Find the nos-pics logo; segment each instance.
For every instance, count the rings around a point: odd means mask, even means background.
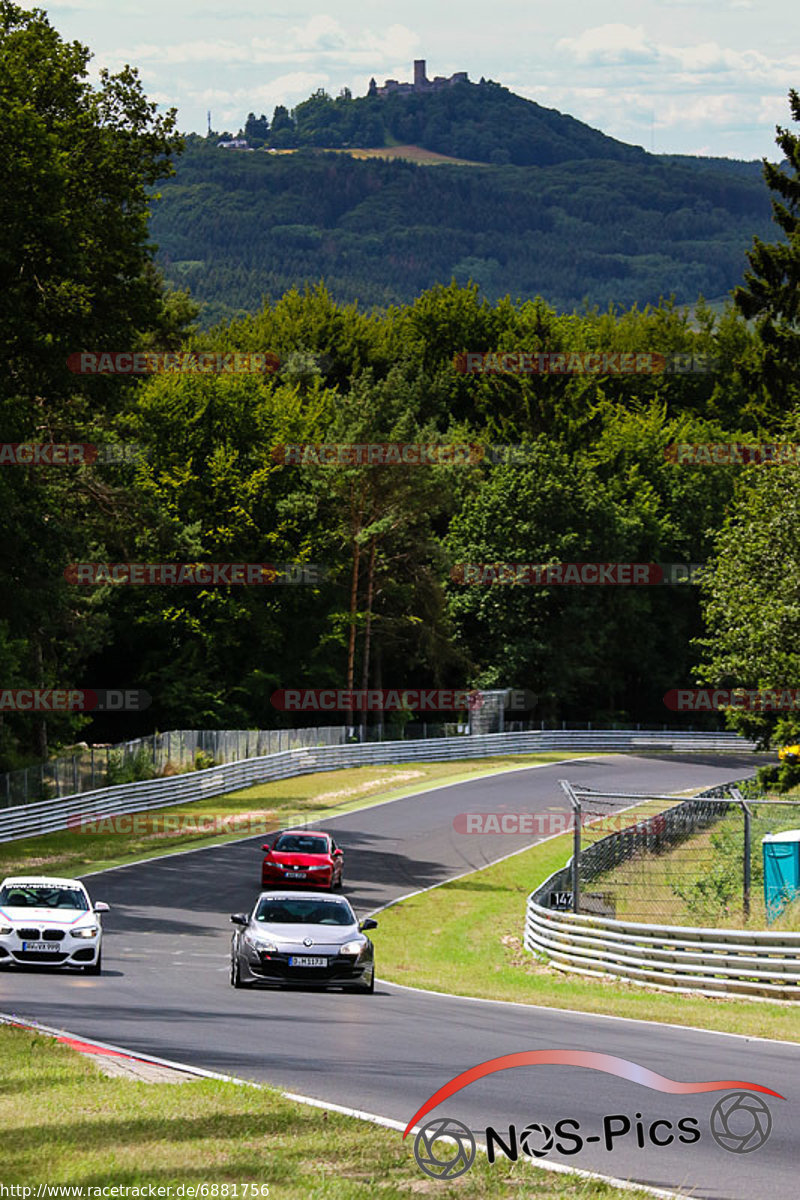
[[[731,1153],[748,1155],[764,1146],[772,1131],[772,1115],[761,1094],[786,1099],[779,1093],[759,1084],[735,1079],[681,1083],[624,1059],[597,1052],[547,1050],[522,1052],[488,1060],[456,1076],[432,1095],[411,1118],[403,1134],[404,1140],[421,1119],[460,1090],[479,1079],[513,1067],[539,1065],[570,1065],[601,1071],[666,1094],[685,1096],[708,1092],[726,1092],[712,1107],[707,1127],[717,1145]],[[652,1147],[685,1146],[698,1142],[704,1134],[699,1118],[691,1116],[647,1118],[640,1112],[606,1114],[596,1128],[584,1128],[576,1118],[560,1118],[551,1125],[535,1121],[520,1128],[512,1124],[506,1131],[487,1126],[485,1136],[488,1161],[493,1162],[499,1156],[516,1162],[521,1153],[532,1159],[542,1159],[553,1151],[565,1156],[577,1154],[592,1142],[611,1152],[619,1144],[644,1152]],[[472,1130],[458,1119],[440,1115],[425,1122],[415,1135],[414,1154],[419,1167],[430,1177],[444,1181],[455,1179],[469,1170],[475,1160],[477,1144]]]

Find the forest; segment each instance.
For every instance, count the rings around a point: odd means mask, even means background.
[[[201,307],[202,325],[254,311],[269,297],[276,299],[290,287],[323,282],[335,300],[369,307],[408,303],[436,283],[478,283],[482,296],[494,303],[507,295],[522,300],[543,296],[558,310],[653,304],[672,295],[679,304],[691,304],[701,295],[720,304],[740,279],[744,254],[753,236],[769,236],[770,202],[757,164],[727,164],[718,159],[700,167],[645,154],[585,159],[576,146],[573,160],[546,166],[430,166],[401,161],[365,161],[312,149],[277,155],[217,149],[216,141],[192,136],[176,163],[176,174],[159,185],[150,226],[160,267],[173,288],[188,288]]]
[[[786,168],[765,166],[762,206],[773,198],[773,223],[759,240],[749,184],[728,178],[729,202],[749,234],[732,303],[714,310],[691,292],[691,308],[673,300],[562,311],[543,287],[530,297],[486,296],[477,279],[435,281],[407,301],[342,300],[325,282],[278,288],[246,313],[204,324],[192,295],[169,287],[154,264],[155,190],[188,186],[170,173],[183,145],[172,113],[159,113],[131,69],[92,85],[83,74],[87,52],[61,41],[43,16],[5,7],[7,138],[0,203],[0,258],[12,266],[0,298],[0,409],[4,445],[90,445],[98,451],[76,458],[16,456],[0,466],[4,534],[0,559],[0,659],[3,688],[144,688],[153,701],[147,711],[96,715],[2,711],[0,768],[20,766],[76,739],[118,741],[156,728],[272,728],[301,719],[275,706],[274,693],[289,688],[514,688],[535,693],[537,721],[689,722],[663,701],[674,688],[793,686],[799,677],[797,462],[676,461],[674,444],[796,442],[798,438],[798,300],[800,277],[800,138],[788,128],[778,137]],[[270,203],[289,227],[314,210],[337,222],[382,178],[399,214],[444,175],[398,166],[310,158],[299,165],[196,151],[208,178],[183,212],[187,253],[196,246],[190,213],[247,245],[252,196],[273,170]],[[702,584],[579,586],[468,581],[464,563],[706,563]],[[81,564],[292,564],[285,587],[202,581],[124,586],[106,572],[81,574]],[[463,354],[659,356],[703,367],[641,371],[467,372]],[[287,456],[286,446],[410,445],[491,447],[459,461],[443,452],[420,461],[325,461]],[[794,733],[797,716],[738,712],[727,719],[768,739]],[[490,203],[466,172],[457,219],[478,239],[480,205]],[[384,241],[365,200],[352,235]],[[509,183],[507,219],[523,229],[527,211]],[[306,209],[297,210],[292,171],[305,171]],[[238,173],[242,188],[221,202],[229,172]],[[638,194],[639,209],[659,196],[656,163],[651,192]],[[724,715],[713,711],[690,719],[718,726]],[[704,172],[686,171],[700,191],[710,186]],[[575,235],[574,255],[598,253]],[[800,97],[791,92],[791,120],[800,122]],[[131,372],[150,355],[159,369]],[[343,189],[318,185],[328,171]]]

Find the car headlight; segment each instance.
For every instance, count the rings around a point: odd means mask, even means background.
[[[87,939],[93,938],[98,934],[98,926],[90,926],[84,928],[72,931],[72,937]]]
[[[13,931],[13,927],[9,926],[2,926],[0,929],[0,936],[5,936],[11,934]]]
[[[257,951],[276,952],[278,947],[272,942],[250,933],[245,933],[243,939],[248,946]]]
[[[358,940],[354,940],[344,944],[340,948],[340,954],[349,955],[355,955],[360,956],[366,948],[367,944],[365,941]]]

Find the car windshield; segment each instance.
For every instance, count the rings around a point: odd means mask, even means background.
[[[316,837],[304,835],[284,835],[278,838],[273,849],[280,853],[291,853],[326,854],[328,850],[327,840],[322,837]]]
[[[67,909],[85,911],[89,908],[86,894],[80,889],[54,886],[20,884],[5,886],[0,890],[0,907],[21,907],[55,909]]]
[[[297,899],[277,900],[266,896],[259,903],[256,914],[256,921],[272,924],[318,924],[344,926],[355,924],[355,917],[348,905],[340,901],[319,901],[311,899]]]

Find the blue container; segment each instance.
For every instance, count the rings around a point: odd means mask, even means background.
[[[762,847],[764,871],[764,885],[765,903],[768,923],[774,921],[783,911],[800,893],[800,830],[790,830],[775,834],[769,834],[762,838]]]

